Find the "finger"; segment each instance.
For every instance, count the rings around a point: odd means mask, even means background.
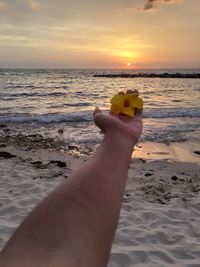
[[[102,113],[101,109],[98,107],[96,107],[93,113],[94,118],[97,114],[98,114]]]
[[[110,114],[115,117],[116,117],[120,116],[118,114],[111,111],[109,111],[109,115]]]

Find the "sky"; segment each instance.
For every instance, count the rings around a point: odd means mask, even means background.
[[[97,68],[101,69],[112,68],[118,69],[124,68],[200,68],[200,0],[85,0],[0,0],[0,67],[9,68]]]

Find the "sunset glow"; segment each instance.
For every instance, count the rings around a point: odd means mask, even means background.
[[[200,67],[200,51],[199,47],[200,39],[200,18],[199,14],[200,6],[200,1],[189,1],[185,0],[175,1],[154,1],[154,4],[149,5],[145,5],[145,1],[141,0],[135,1],[109,1],[109,3],[102,1],[95,1],[87,0],[87,5],[81,0],[75,1],[65,0],[52,1],[25,0],[20,2],[0,0],[0,67],[19,67],[98,68],[121,68],[122,66],[133,67],[132,61],[142,68],[173,68]]]

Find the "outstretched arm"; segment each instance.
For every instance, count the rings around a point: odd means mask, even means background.
[[[129,163],[133,149],[141,133],[142,128],[141,115],[130,118],[123,116],[118,116],[111,114],[104,114],[97,108],[94,114],[95,123],[105,132],[104,140],[94,155],[82,168],[77,171],[44,199],[27,217],[9,241],[3,250],[0,257],[0,266],[9,267],[36,267],[61,267],[65,266],[74,267],[101,267],[106,266],[118,220],[127,174]]]

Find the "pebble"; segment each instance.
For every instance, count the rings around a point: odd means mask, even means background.
[[[178,177],[174,175],[175,176],[173,176],[170,178],[174,181],[177,181],[178,179]]]
[[[15,155],[14,155],[8,152],[2,151],[0,151],[0,157],[5,158],[13,158],[17,156]]]

